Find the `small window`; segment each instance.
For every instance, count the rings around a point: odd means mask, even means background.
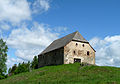
[[[78,43],[76,43],[76,46],[78,46]]]
[[[84,47],[86,45],[83,44],[82,46]]]
[[[88,50],[87,53],[88,57],[90,54],[90,52]]]
[[[75,53],[77,52],[73,51],[74,54],[77,54]]]

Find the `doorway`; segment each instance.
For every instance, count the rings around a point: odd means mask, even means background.
[[[74,59],[74,63],[78,62],[81,63],[81,59],[75,58]]]

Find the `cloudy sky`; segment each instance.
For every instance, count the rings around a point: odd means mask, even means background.
[[[31,61],[34,56],[37,55],[44,49],[54,40],[77,30],[86,38],[95,49],[97,51],[96,54],[96,63],[97,65],[106,66],[115,66],[120,67],[120,14],[120,1],[118,0],[0,0],[0,37],[4,39],[9,47],[7,64],[8,68],[12,66],[12,65],[16,63],[20,63],[24,61],[26,62],[30,60]]]

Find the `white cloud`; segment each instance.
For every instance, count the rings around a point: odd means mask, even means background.
[[[15,64],[26,62],[28,62],[19,58],[11,58],[10,56],[6,57],[8,58],[7,63],[6,61],[8,71],[10,67],[11,67]]]
[[[120,47],[120,35],[115,35],[117,36],[108,36],[103,39],[98,38],[96,37],[90,40],[91,45],[95,48],[96,52],[96,64],[98,65],[113,66],[120,66],[120,51],[119,53]]]
[[[0,0],[0,21],[11,22],[13,24],[19,23],[24,20],[30,20],[31,18],[31,11],[29,7],[29,4],[28,4],[27,0]]]
[[[1,22],[0,25],[0,29],[7,30],[11,29],[10,28],[10,25],[7,24],[3,22]]]
[[[2,30],[0,28],[0,38],[4,37],[2,35]]]
[[[37,0],[32,4],[33,8],[33,13],[44,12],[44,11],[48,11],[48,10],[50,7],[50,3],[49,2],[51,1],[47,0]]]
[[[0,26],[1,24],[0,29],[7,30],[11,28],[15,28],[13,27],[21,25],[23,22],[29,21],[31,20],[32,22],[32,14],[41,14],[43,12],[48,11],[48,10],[50,7],[49,0],[35,0],[32,4],[30,1],[26,0],[0,0]]]
[[[43,12],[47,12],[50,7],[50,1],[48,0],[34,0],[33,2],[35,3],[31,3],[33,1],[26,0],[0,0],[0,37],[4,37],[4,41],[7,37],[7,43],[9,48],[17,49],[16,50],[15,54],[18,58],[17,59],[9,57],[8,58],[7,64],[8,66],[12,66],[15,63],[22,62],[26,60],[32,60],[33,56],[38,55],[41,51],[42,50],[47,46],[48,46],[50,42],[57,38],[58,34],[57,33],[53,33],[47,25],[42,24],[34,23],[34,26],[31,28],[27,28],[27,26],[25,25],[23,25],[23,23],[27,24],[28,21],[32,21],[30,22],[33,23],[32,19],[33,19],[32,15],[35,14],[41,14]],[[4,31],[4,30],[8,30],[11,29],[10,32],[11,32],[8,36]]]
[[[34,25],[30,28],[27,28],[27,24],[26,26],[25,24],[20,27],[16,29],[13,29],[6,41],[9,48],[11,48],[15,49],[15,53],[11,53],[14,54],[16,55],[14,56],[18,56],[13,58],[13,56],[11,57],[9,56],[7,61],[7,65],[9,69],[11,67],[15,64],[22,63],[23,61],[26,62],[31,61],[35,55],[37,55],[41,53],[41,51],[43,51],[51,42],[57,38],[58,38],[59,34],[57,33],[55,33],[56,32],[61,32],[56,30],[54,33],[54,31],[54,30],[52,31],[50,27],[48,26],[50,25],[43,24],[39,24],[35,22],[34,21]],[[64,28],[65,27],[60,27],[63,28],[63,32],[64,31],[67,31],[65,30],[64,29]],[[59,26],[58,28],[60,28]],[[65,28],[66,29],[66,26]]]
[[[55,39],[59,36],[58,35],[57,33],[53,33],[47,25],[42,24],[34,23],[34,26],[33,27],[29,29],[25,26],[22,27],[17,29],[13,29],[7,40],[7,43],[9,47],[16,49],[15,55],[19,58],[23,59],[24,60],[32,60],[33,56],[37,55],[47,46]]]
[[[56,31],[59,32],[65,32],[69,29],[67,27],[63,26],[59,26],[54,29],[55,31],[56,33]]]

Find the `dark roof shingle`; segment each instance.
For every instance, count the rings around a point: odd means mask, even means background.
[[[88,41],[84,39],[82,35],[77,31],[75,32],[70,34],[65,36],[66,37],[63,37],[52,42],[41,54],[44,54],[48,52],[52,51],[56,49],[58,49],[65,46],[67,44],[71,41],[74,40],[83,42],[87,42],[88,44]]]

